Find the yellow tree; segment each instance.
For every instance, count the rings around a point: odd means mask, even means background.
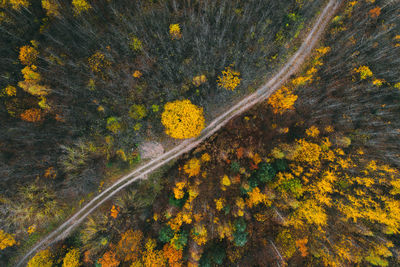
[[[298,161],[301,161],[311,163],[315,163],[319,161],[319,159],[321,152],[321,147],[317,144],[309,142],[303,139],[301,139],[297,141],[297,146],[294,155],[294,159]]]
[[[192,237],[195,242],[200,246],[206,244],[208,235],[207,230],[204,225],[201,225],[197,224],[192,228],[191,235]]]
[[[39,252],[28,262],[27,267],[52,267],[54,263],[50,250],[46,249]]]
[[[284,86],[276,92],[271,96],[269,97],[267,102],[272,108],[274,113],[278,114],[276,113],[282,114],[287,110],[294,110],[294,105],[298,97],[298,96],[292,93],[293,92],[286,87]]]
[[[198,175],[200,172],[201,165],[200,160],[196,158],[193,158],[187,162],[184,166],[184,170],[189,176],[190,177]]]
[[[79,13],[85,12],[92,8],[92,6],[85,0],[72,0],[72,4],[74,7],[74,12],[77,14],[81,14]]]
[[[161,117],[161,121],[165,128],[165,132],[170,136],[177,139],[182,139],[195,137],[199,135],[205,125],[205,121],[203,113],[203,108],[197,107],[196,105],[192,104],[190,100],[179,100],[167,103],[164,108],[164,112],[163,112]]]
[[[124,261],[135,261],[138,257],[141,250],[141,243],[143,238],[143,234],[140,230],[132,231],[134,230],[129,230],[122,234],[122,235],[117,247],[117,253],[120,254]]]
[[[10,234],[5,232],[4,231],[0,229],[0,250],[4,250],[5,248],[10,247],[16,244],[15,238]]]
[[[20,49],[19,55],[19,59],[23,65],[30,65],[34,64],[39,54],[39,53],[34,47],[27,45],[26,46],[22,46]]]
[[[179,24],[171,24],[169,27],[169,32],[172,39],[180,39],[182,36],[180,26]]]
[[[249,194],[249,198],[247,199],[246,204],[251,208],[261,203],[268,204],[267,198],[265,194],[261,193],[259,188],[257,187],[255,187],[252,191],[247,194]]]
[[[222,76],[219,76],[217,80],[218,86],[232,91],[240,84],[241,80],[240,76],[240,72],[234,70],[229,67],[226,67],[224,71],[222,71]]]
[[[31,66],[27,66],[23,69],[21,71],[24,77],[24,81],[20,81],[17,85],[27,92],[33,95],[38,96],[43,96],[48,94],[49,90],[49,89],[44,86],[40,85],[39,86],[40,79],[41,81],[41,76],[37,71],[37,67],[34,65],[29,65]]]
[[[360,79],[363,80],[373,76],[373,74],[369,67],[367,66],[361,66],[359,67],[354,69],[354,71],[360,75]]]
[[[59,6],[57,2],[54,0],[42,0],[42,6],[46,11],[47,16],[52,17],[56,17],[60,16]]]
[[[147,249],[143,252],[142,256],[142,260],[144,264],[144,266],[150,266],[159,267],[166,266],[165,261],[164,255],[163,251],[155,249],[156,243],[153,239],[149,239],[146,243],[145,248]]]
[[[107,251],[98,261],[101,265],[103,267],[115,267],[119,266],[120,262],[120,261],[117,260],[115,252],[111,251]]]
[[[163,248],[163,252],[164,258],[168,260],[168,265],[172,267],[180,267],[182,264],[181,260],[182,258],[182,250],[177,250],[171,245],[167,243],[168,244],[165,244]]]
[[[39,109],[34,108],[26,110],[20,115],[20,116],[22,120],[29,122],[39,122],[43,120],[44,115],[43,112]]]
[[[207,79],[205,75],[198,75],[200,76],[195,76],[192,81],[192,83],[194,86],[199,87],[199,86],[207,81]]]
[[[17,92],[17,89],[13,86],[9,85],[3,89],[3,94],[7,96],[16,96]]]
[[[97,52],[88,58],[88,62],[90,67],[92,71],[96,73],[100,73],[105,69],[111,65],[111,62],[106,59],[104,54],[103,53],[98,51],[99,52]]]
[[[12,8],[15,10],[19,11],[22,8],[20,7],[28,8],[30,4],[31,3],[27,0],[9,0],[9,4],[10,3]]]
[[[62,267],[76,267],[80,266],[79,257],[80,259],[80,252],[78,248],[73,248],[75,249],[71,249],[65,256],[63,260],[63,264]]]
[[[183,189],[186,187],[186,183],[184,182],[178,182],[175,184],[175,188],[174,186],[173,191],[175,199],[181,199],[183,198],[185,193],[184,193]]]

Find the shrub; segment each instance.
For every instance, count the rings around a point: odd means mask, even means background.
[[[132,51],[137,52],[141,51],[143,47],[142,44],[141,40],[135,36],[133,35],[130,36],[129,47]]]
[[[121,124],[119,122],[119,118],[115,117],[109,117],[107,120],[107,129],[116,134],[117,133],[119,132],[121,128]]]
[[[135,104],[130,107],[129,114],[130,117],[136,120],[142,119],[142,118],[146,117],[147,114],[146,109],[144,105],[139,105]]]

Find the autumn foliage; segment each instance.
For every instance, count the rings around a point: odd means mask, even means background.
[[[57,2],[58,1],[52,0],[42,0],[42,6],[46,11],[47,16],[52,17],[56,17],[60,16],[59,6]]]
[[[63,264],[62,267],[76,267],[80,266],[80,262],[79,260],[80,256],[80,252],[78,248],[73,248],[75,249],[71,249],[65,256],[63,260]]]
[[[98,261],[101,265],[103,267],[115,267],[119,266],[120,261],[117,258],[115,252],[114,252],[110,250],[105,253],[104,254]]]
[[[39,54],[39,53],[34,47],[27,45],[26,46],[22,46],[20,49],[19,55],[19,59],[23,65],[30,65],[34,64]]]
[[[179,24],[171,24],[169,27],[169,32],[172,39],[180,39],[182,37],[181,30]]]
[[[16,244],[16,240],[15,239],[11,234],[7,233],[0,229],[0,250],[4,250],[5,248],[10,247]]]
[[[82,14],[80,13],[85,12],[91,9],[93,7],[85,0],[72,0],[72,4],[74,8],[75,13],[78,14]]]
[[[53,257],[49,249],[44,250],[40,251],[28,262],[27,267],[52,267],[54,262]]]
[[[164,107],[164,111],[161,117],[161,121],[165,128],[165,132],[170,136],[177,139],[182,139],[195,137],[199,135],[205,124],[205,120],[203,114],[203,109],[192,104],[190,100],[178,100],[176,101],[167,103]]]
[[[44,115],[42,110],[36,108],[33,108],[26,110],[20,115],[22,120],[29,122],[39,122],[43,120]]]
[[[115,217],[116,219],[119,213],[120,208],[115,206],[116,205],[113,205],[110,211],[110,216],[115,219]]]
[[[111,62],[106,59],[104,53],[97,51],[99,52],[97,52],[88,58],[88,62],[90,67],[93,72],[97,73],[101,73],[105,69],[111,65]]]
[[[379,17],[379,16],[381,12],[381,8],[380,7],[376,7],[374,8],[369,11],[369,16],[370,14],[371,18],[375,18]]]
[[[182,257],[182,252],[183,251],[174,249],[170,244],[165,244],[163,248],[163,254],[165,259],[167,259],[169,266],[174,267],[178,267],[182,265],[181,261]]]
[[[23,8],[27,8],[31,5],[30,4],[29,0],[9,0],[9,4],[10,3],[12,8],[18,11],[21,10],[22,6]]]
[[[222,71],[222,76],[219,76],[217,80],[218,86],[232,91],[240,84],[241,80],[240,76],[240,72],[234,70],[230,67],[226,67],[225,70]]]
[[[293,94],[293,92],[289,89],[284,86],[276,92],[271,96],[268,99],[268,104],[271,105],[273,112],[277,114],[277,113],[282,114],[287,110],[292,110],[294,109],[294,105],[298,97],[297,95]]]
[[[132,231],[134,230],[129,230],[127,231],[121,235],[121,239],[118,243],[117,250],[124,262],[131,261],[135,261],[138,257],[140,253],[141,249],[141,243],[143,238],[143,234],[140,230]]]
[[[201,165],[200,160],[196,158],[193,158],[187,162],[184,166],[184,170],[189,176],[190,177],[198,175],[200,173],[200,169]]]

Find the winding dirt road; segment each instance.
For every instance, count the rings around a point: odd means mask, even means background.
[[[224,126],[233,118],[241,114],[255,105],[269,97],[272,93],[283,85],[292,75],[298,71],[305,60],[311,53],[322,35],[326,27],[343,0],[330,0],[323,10],[297,52],[291,58],[279,72],[275,75],[255,92],[243,99],[221,115],[214,119],[202,132],[200,136],[184,141],[180,144],[162,155],[154,159],[121,178],[111,186],[102,192],[85,205],[70,218],[30,249],[16,265],[21,266],[34,254],[39,251],[64,238],[98,207],[120,191],[134,182],[183,154],[188,152],[197,146]]]

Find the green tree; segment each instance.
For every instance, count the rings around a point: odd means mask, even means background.
[[[170,241],[174,236],[174,233],[172,229],[168,226],[163,226],[159,232],[159,240],[164,243],[166,243]]]
[[[255,175],[259,181],[264,183],[269,182],[273,179],[276,173],[276,172],[272,165],[268,163],[263,162],[259,164],[259,168],[256,172]]]

